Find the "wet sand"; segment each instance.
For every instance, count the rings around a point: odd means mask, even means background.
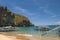
[[[0,32],[0,40],[60,40],[60,37],[56,37],[44,36],[39,36],[26,34],[22,34],[14,32]]]

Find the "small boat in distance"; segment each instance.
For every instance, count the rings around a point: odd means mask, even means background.
[[[11,26],[7,26],[5,27],[0,27],[0,31],[14,31],[15,29],[15,28]]]

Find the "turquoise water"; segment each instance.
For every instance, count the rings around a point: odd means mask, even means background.
[[[41,35],[42,32],[41,31],[37,31],[33,28],[35,27],[17,27],[15,32],[19,32],[23,34],[27,34],[36,35]]]
[[[38,36],[43,35],[44,35],[47,36],[45,35],[52,36],[58,36],[58,31],[60,28],[47,33],[47,31],[42,31],[38,30],[40,31],[35,30],[35,27],[17,27],[15,32],[18,32],[22,34],[27,34],[36,35],[40,35]],[[54,26],[54,28],[55,28],[55,27]]]

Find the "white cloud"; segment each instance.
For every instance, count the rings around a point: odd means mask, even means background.
[[[52,17],[57,17],[57,15],[50,11],[46,9],[42,10],[47,14],[51,16]]]
[[[42,10],[47,14],[53,15],[55,14],[51,12],[46,9]]]
[[[49,0],[45,0],[46,3],[45,6],[39,6],[39,10],[41,10],[46,14],[50,15],[52,17],[56,17],[57,15],[55,13],[48,10],[49,6]],[[38,0],[34,1],[36,2]]]
[[[36,13],[32,13],[27,10],[28,9],[23,9],[23,8],[16,6],[18,7],[12,8],[17,11],[23,15],[27,17],[32,20],[36,20],[37,18],[41,18],[39,17],[41,16]],[[39,16],[36,16],[37,15]]]
[[[23,12],[28,12],[24,9],[19,7],[16,7],[14,8]]]
[[[55,23],[59,25],[60,25],[60,21],[59,21],[57,22]]]
[[[46,0],[47,4],[46,2],[45,6],[41,6],[37,5],[39,8],[39,10],[41,10],[45,13],[49,15],[54,18],[54,17],[58,16],[52,12],[48,10],[49,2],[48,1],[50,0]],[[39,4],[37,0],[32,0],[36,3]]]
[[[21,11],[19,12],[30,16],[32,16],[37,15],[34,13],[32,13],[27,10],[20,7],[16,7],[13,9],[17,10]]]
[[[38,10],[41,11],[41,10],[45,13],[51,16],[52,17],[56,17],[56,15],[52,12],[48,10],[49,4],[49,2],[48,1],[50,0],[46,0],[45,2],[47,2],[45,5],[45,7],[42,3],[43,6],[37,5],[39,7]],[[36,3],[38,4],[40,3],[36,0],[32,0]]]
[[[52,15],[54,16],[50,16],[53,17],[58,17],[56,15]]]

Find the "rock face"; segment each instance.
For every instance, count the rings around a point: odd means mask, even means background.
[[[12,12],[8,9],[7,8],[7,7],[0,6],[0,26],[5,26],[9,25],[14,26],[14,25],[19,26],[23,26],[24,24],[24,26],[29,25],[27,26],[32,26],[32,24],[27,17],[20,15],[16,14]],[[25,24],[25,23],[26,23],[27,24]]]

